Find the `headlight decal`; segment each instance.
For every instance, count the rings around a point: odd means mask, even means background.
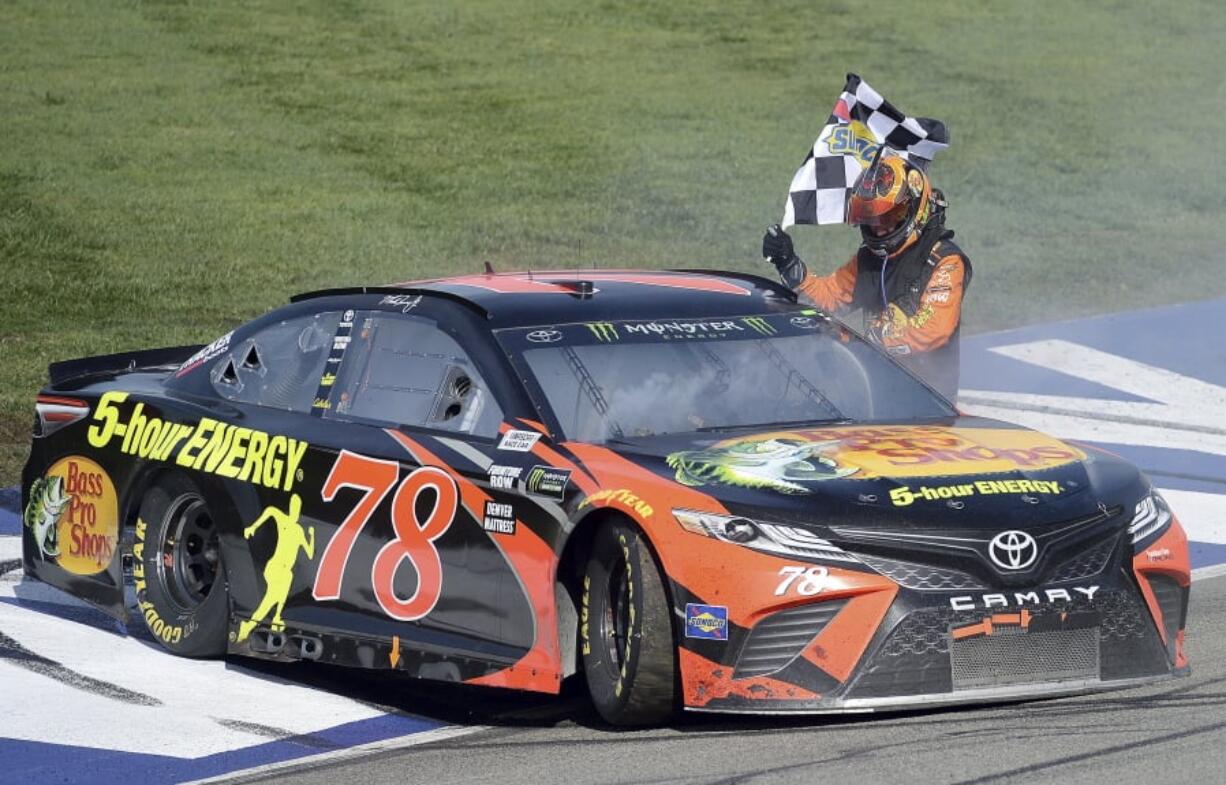
[[[818,558],[853,563],[859,563],[858,559],[827,540],[804,528],[775,523],[767,523],[738,516],[732,516],[685,509],[674,509],[673,514],[679,525],[688,531],[762,552],[791,557]]]
[[[1129,526],[1129,531],[1134,545],[1146,540],[1165,529],[1173,518],[1167,502],[1156,492],[1152,491],[1137,503],[1132,521]]]

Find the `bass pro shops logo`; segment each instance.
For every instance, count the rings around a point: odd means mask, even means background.
[[[1029,567],[1037,560],[1039,551],[1037,542],[1031,535],[1023,531],[1015,530],[998,533],[990,542],[988,549],[989,556],[995,565],[1003,570],[1012,571],[1024,570]]]
[[[108,569],[116,550],[118,535],[117,495],[111,479],[97,463],[80,456],[69,456],[56,462],[44,477],[36,479],[31,485],[29,502],[24,512],[24,525],[30,529],[40,555],[44,560],[53,561],[66,571],[80,575],[93,575]]]

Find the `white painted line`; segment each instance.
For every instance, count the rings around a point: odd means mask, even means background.
[[[129,704],[97,696],[60,684],[46,675],[2,662],[6,704],[1,735],[24,740],[69,739],[82,746],[191,758],[236,749],[267,741],[267,737],[244,729],[243,724],[277,728],[291,735],[306,735],[335,726],[384,715],[382,711],[331,693],[258,674],[225,662],[189,660],[173,656],[150,643],[30,609],[0,603],[0,630],[29,650],[91,678],[159,699],[161,706]]]
[[[975,403],[961,401],[958,408],[969,414],[1016,424],[1064,439],[1142,447],[1152,447],[1189,450],[1226,456],[1226,436],[1164,427],[1095,419],[1083,416],[990,405],[987,401],[998,398],[996,392],[962,391],[983,402]],[[1043,396],[1024,396],[1031,401],[1026,405],[1041,409]],[[1117,402],[1088,398],[1104,410]]]
[[[1191,579],[1195,581],[1218,577],[1226,575],[1226,564],[1218,564],[1204,567],[1192,570]]]
[[[991,351],[1020,361],[1094,382],[1132,395],[1161,403],[1166,411],[1157,418],[1185,425],[1205,425],[1222,427],[1226,406],[1226,388],[1168,370],[1063,340],[1044,340],[995,348]]]
[[[1083,379],[1148,400],[1130,401],[967,389],[960,391],[961,408],[968,413],[1020,424],[1061,438],[1135,446],[1185,449],[1226,456],[1226,387],[1067,341],[1046,340],[991,348],[992,352],[1042,368]]]
[[[1191,541],[1215,544],[1226,544],[1226,495],[1160,488],[1159,491],[1169,504]]]
[[[242,770],[215,777],[188,782],[182,785],[218,785],[276,773],[289,773],[333,763],[445,740],[489,730],[488,726],[449,726],[411,735],[360,745],[342,750],[332,751]]]
[[[129,704],[69,686],[41,673],[0,660],[4,711],[0,718],[0,736],[31,741],[62,739],[81,746],[190,758],[247,747],[269,741],[267,736],[244,728],[244,724],[276,728],[292,735],[307,735],[339,725],[385,715],[380,710],[345,697],[244,669],[232,662],[192,660],[173,656],[151,643],[19,605],[0,602],[0,631],[27,649],[90,678],[158,699],[162,705]],[[19,570],[0,577],[0,597],[51,602],[67,608],[82,607],[84,603],[42,582],[24,579]],[[21,538],[0,536],[0,546],[7,541]]]
[[[0,536],[0,561],[5,561],[22,558],[22,538],[19,536]]]

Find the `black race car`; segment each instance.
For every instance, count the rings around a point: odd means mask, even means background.
[[[1188,672],[1182,646],[1189,582],[1186,539],[1167,506],[1135,468],[1114,456],[1000,422],[966,417],[857,334],[768,280],[725,272],[586,272],[490,275],[306,294],[202,347],[156,350],[56,363],[38,400],[32,452],[24,474],[24,570],[125,620],[124,581],[129,570],[142,622],[170,652],[192,657],[235,655],[393,670],[424,678],[556,693],[564,677],[582,670],[598,711],[614,724],[656,723],[676,708],[745,712],[836,712],[1053,695],[1140,683]]]

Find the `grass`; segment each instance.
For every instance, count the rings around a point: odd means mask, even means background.
[[[850,71],[857,71],[904,109],[945,119],[954,141],[932,169],[951,199],[950,223],[977,265],[965,319],[969,332],[1226,294],[1219,264],[1225,191],[1219,137],[1226,100],[1216,49],[1226,37],[1226,12],[1215,2],[1008,3],[810,2],[693,4],[476,1],[456,4],[369,0],[66,3],[17,0],[0,9],[0,274],[0,487],[15,483],[27,446],[32,402],[49,361],[131,348],[206,341],[302,290],[462,271],[602,265],[707,266],[766,271],[757,254],[762,228],[779,217],[786,185]],[[817,269],[831,269],[854,248],[855,232],[844,227],[802,227],[794,233],[803,256]]]

